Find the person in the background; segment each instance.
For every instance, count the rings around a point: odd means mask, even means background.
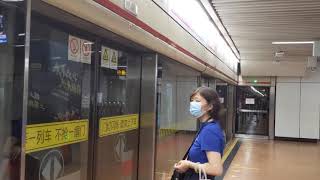
[[[208,175],[208,179],[214,179],[215,176],[220,176],[223,172],[222,157],[225,145],[225,142],[223,132],[219,124],[219,119],[220,103],[219,98],[217,94],[214,89],[207,87],[201,87],[192,93],[190,100],[190,114],[199,120],[201,124],[200,132],[199,133],[191,147],[188,156],[186,160],[182,160],[175,164],[174,168],[181,173],[186,173],[185,179],[191,180],[194,179],[199,179],[198,171],[200,167],[205,170],[206,174]]]

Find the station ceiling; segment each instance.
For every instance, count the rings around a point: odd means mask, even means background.
[[[275,45],[271,42],[288,41],[315,41],[320,39],[320,0],[210,0],[212,6],[215,10],[235,43],[240,52],[242,62],[243,61],[275,61],[275,52],[283,51],[285,53],[283,57],[280,58],[280,61],[306,61],[308,56],[312,56],[312,44],[295,44]]]

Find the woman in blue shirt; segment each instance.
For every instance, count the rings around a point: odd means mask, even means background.
[[[199,179],[198,171],[200,166],[204,169],[209,179],[214,179],[215,176],[220,176],[223,172],[222,157],[225,144],[223,132],[220,126],[218,121],[218,117],[220,109],[220,103],[219,98],[217,94],[214,89],[207,87],[201,87],[192,93],[190,100],[190,113],[196,118],[200,121],[201,125],[200,132],[191,146],[188,156],[186,160],[182,160],[174,165],[174,169],[181,173],[186,173],[185,179]]]

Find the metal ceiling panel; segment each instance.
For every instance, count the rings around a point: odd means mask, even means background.
[[[240,52],[241,56],[241,60],[258,61],[271,61],[275,60],[274,53],[278,51],[285,51],[285,56],[279,60],[288,61],[306,61],[308,56],[312,55],[312,44],[294,45],[272,45],[272,41],[315,41],[320,39],[320,0],[210,0],[214,9],[217,13],[225,26]]]

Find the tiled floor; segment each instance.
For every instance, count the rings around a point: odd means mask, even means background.
[[[165,180],[170,179],[171,175],[173,171],[173,167],[174,163],[178,162],[183,156],[193,140],[194,134],[177,134],[158,139],[157,145],[156,166],[155,180]]]
[[[281,141],[255,140],[243,140],[242,144],[231,164],[223,180],[296,180],[320,180],[320,144],[310,143],[304,143]]]
[[[195,135],[193,134],[183,134],[178,133],[178,134],[168,136],[158,139],[157,144],[156,167],[155,180],[166,180],[171,178],[174,163],[178,162],[183,156],[190,145]],[[228,151],[229,146],[227,146],[225,150]]]

